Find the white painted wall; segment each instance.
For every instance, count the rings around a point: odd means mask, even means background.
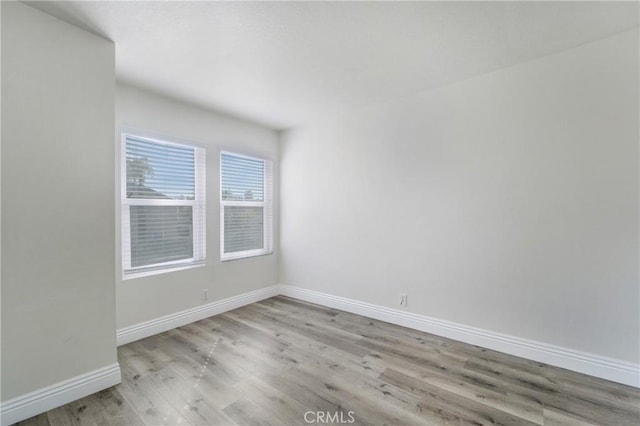
[[[3,401],[112,364],[116,363],[115,308],[115,274],[114,173],[113,164],[115,60],[113,43],[78,29],[18,2],[2,2],[2,188],[2,393]]]
[[[2,286],[1,282],[2,272],[1,266],[2,260],[1,248],[2,244],[1,243],[2,239],[1,232],[1,218],[2,214],[1,199],[2,201],[1,192],[1,181],[2,169],[1,165],[2,163],[1,159],[2,131],[2,121],[0,118],[0,309],[2,305],[2,292],[1,290]],[[2,316],[0,311],[0,371],[2,364]],[[2,84],[0,84],[0,117],[2,117]],[[2,58],[0,53],[0,80],[1,80],[2,70]],[[0,384],[0,404],[3,400],[2,393],[2,387]],[[0,5],[0,25],[2,21],[2,8]],[[0,26],[0,44],[1,44],[1,28]],[[1,54],[1,46],[0,47],[0,52]]]
[[[284,133],[281,148],[281,251],[280,282],[388,307],[398,307],[399,293],[407,292],[410,312],[636,363],[640,358],[638,156],[639,135],[638,34],[637,29],[574,49],[427,92],[366,108],[344,117],[325,117],[315,125]]]
[[[270,129],[164,97],[119,82],[116,92],[116,150],[120,150],[120,133],[123,128],[133,128],[158,137],[193,143],[206,148],[207,222],[207,266],[139,278],[122,280],[120,246],[119,215],[117,221],[118,226],[117,263],[117,329],[123,328],[226,298],[273,285],[278,283],[278,257],[277,250],[271,255],[224,262],[220,262],[219,181],[219,149],[261,156],[274,160],[274,246],[278,248],[278,133]],[[208,289],[208,300],[202,302],[201,295],[204,288]]]

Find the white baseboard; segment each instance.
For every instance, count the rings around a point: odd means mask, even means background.
[[[121,382],[121,373],[119,363],[113,364],[72,378],[38,390],[9,400],[2,403],[0,409],[0,422],[1,426],[7,426],[76,400],[115,385]]]
[[[156,334],[280,294],[317,304],[380,320],[532,360],[624,384],[640,388],[640,366],[636,364],[486,330],[346,298],[288,285],[275,285],[162,317],[118,330],[116,344],[121,345]],[[0,426],[7,426],[120,383],[121,377],[119,363],[111,365],[6,401],[0,405]]]
[[[640,387],[640,366],[636,364],[535,341],[490,331],[403,311],[301,288],[287,285],[280,285],[280,294],[313,303],[376,319],[459,341],[578,372],[635,387]]]
[[[0,426],[7,426],[115,385],[121,382],[121,373],[118,363],[99,369],[6,401],[0,405]],[[218,301],[117,330],[117,344],[121,345],[153,335],[249,304],[271,297],[279,295],[279,286],[275,285]]]
[[[279,294],[279,285],[272,286],[224,299],[175,313],[117,330],[117,345],[119,346],[166,331],[228,311],[275,296]]]

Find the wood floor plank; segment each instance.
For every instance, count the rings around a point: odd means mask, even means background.
[[[589,422],[582,418],[577,418],[572,416],[568,413],[559,411],[552,408],[546,408],[543,410],[544,420],[543,426],[597,426],[597,424]]]
[[[304,416],[306,409],[301,403],[270,385],[260,378],[254,376],[246,379],[234,386],[238,390],[242,393],[245,399],[249,400],[262,409],[266,417],[284,425],[293,424],[297,424]]]
[[[474,377],[473,373],[465,369],[463,364],[453,361],[438,351],[431,352],[426,350],[418,352],[401,347],[391,347],[381,346],[377,344],[372,345],[377,351],[377,355],[368,357],[371,363],[380,367],[391,367],[395,370],[414,378],[434,384],[441,388],[476,401],[477,402],[497,408],[507,413],[511,413],[538,424],[542,424],[542,411],[543,405],[539,398],[531,392],[522,392],[518,389],[506,387],[500,382],[485,380]]]
[[[143,425],[144,423],[135,412],[131,406],[126,402],[119,392],[119,389],[112,388],[112,389],[99,392],[89,397],[83,405],[87,406],[87,410],[92,413],[96,424],[99,426],[126,426]]]
[[[95,396],[93,395],[52,410],[47,414],[52,425],[63,424],[89,426],[96,426],[97,424],[93,416],[93,412],[101,405],[96,400]]]
[[[269,418],[267,413],[266,413],[250,401],[245,399],[240,399],[235,402],[224,409],[224,412],[237,424],[251,426],[278,426],[280,423],[275,419]]]
[[[545,406],[555,408],[582,419],[586,422],[593,421],[598,424],[626,426],[632,424],[640,424],[640,413],[637,407],[640,407],[640,398],[636,399],[636,403],[621,405],[608,399],[602,399],[593,395],[585,396],[582,391],[572,392],[562,388],[558,383],[549,381],[544,377],[532,379],[530,373],[520,373],[514,368],[503,368],[496,364],[490,369],[476,361],[467,363],[467,367],[473,370],[480,371],[488,375],[499,376],[500,380],[506,383],[527,386],[537,391],[536,395]],[[633,399],[632,395],[628,393],[628,399]],[[620,389],[625,388],[621,384]]]
[[[256,309],[256,314],[261,316],[272,324],[279,325],[305,337],[310,338],[353,354],[357,356],[362,356],[366,354],[366,350],[358,345],[359,336],[352,335],[350,336],[341,336],[335,333],[331,333],[324,329],[320,329],[312,323],[303,318],[288,316],[278,316],[257,307],[249,306],[248,309]]]
[[[414,410],[404,410],[396,404],[384,402],[386,395],[384,390],[375,383],[363,376],[357,379],[348,376],[342,371],[328,370],[317,365],[313,366],[302,364],[292,373],[296,381],[305,383],[308,388],[312,389],[320,398],[331,402],[338,407],[338,411],[353,412],[353,417],[363,424],[384,424],[389,425],[416,424],[420,421],[414,414]],[[395,403],[395,398],[391,396]]]
[[[523,418],[477,402],[424,381],[418,380],[391,369],[387,369],[381,379],[401,389],[409,389],[423,397],[425,406],[436,408],[446,413],[443,418],[449,422],[453,421],[483,425],[495,424],[502,425],[529,425],[542,424],[529,421]]]
[[[145,424],[164,425],[187,424],[187,419],[180,414],[156,389],[147,378],[141,378],[141,376],[132,370],[130,366],[125,363],[121,365],[123,379],[122,383],[118,388],[119,392]]]
[[[31,426],[51,426],[51,422],[50,422],[48,413],[44,413],[33,417],[28,421]],[[25,422],[18,422],[17,425],[19,426],[25,424]]]
[[[299,425],[351,419],[357,425],[486,425],[627,426],[640,424],[640,390],[490,350],[282,296],[278,296],[117,348],[123,382],[119,385],[47,412],[19,424],[27,426],[92,425]]]

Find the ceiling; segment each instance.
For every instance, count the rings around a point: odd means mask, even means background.
[[[36,8],[115,41],[117,79],[193,103],[281,129],[300,126],[326,114],[334,114],[440,86],[570,48],[638,26],[638,2],[288,2],[26,2]]]

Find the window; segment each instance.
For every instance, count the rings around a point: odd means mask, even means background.
[[[221,152],[221,260],[227,260],[236,259],[272,253],[272,161],[223,152]]]
[[[123,134],[121,199],[122,215],[122,250],[124,277],[130,277],[151,274],[204,263],[206,255],[205,222],[205,150],[197,147]]]

